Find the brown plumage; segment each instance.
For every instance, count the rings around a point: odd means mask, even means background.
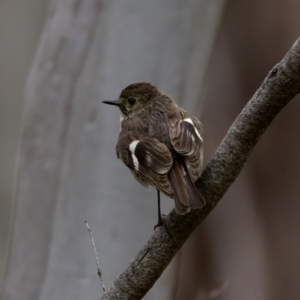
[[[121,129],[116,147],[117,155],[132,172],[134,176],[142,185],[146,186],[151,185],[169,197],[174,198],[175,202],[175,209],[177,213],[182,214],[189,212],[191,208],[200,208],[204,206],[205,202],[203,198],[194,185],[195,180],[200,176],[203,162],[203,150],[202,125],[198,119],[190,115],[180,107],[168,96],[158,91],[156,87],[149,83],[142,82],[132,84],[125,88],[117,101],[103,101],[104,103],[116,105],[121,109]]]

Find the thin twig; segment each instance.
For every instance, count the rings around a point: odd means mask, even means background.
[[[87,221],[85,221],[85,225],[86,225],[88,231],[91,238],[92,245],[94,252],[96,260],[97,267],[98,273],[98,274],[102,287],[104,294],[106,291],[104,283],[102,276],[102,272],[101,271],[98,257],[94,241],[91,229],[90,228]]]

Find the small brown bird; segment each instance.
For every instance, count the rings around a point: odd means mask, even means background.
[[[121,112],[121,129],[116,147],[117,156],[132,172],[135,178],[144,186],[153,185],[158,191],[158,224],[162,226],[163,222],[160,211],[160,191],[175,200],[175,209],[178,214],[186,214],[191,209],[204,207],[205,203],[204,199],[195,187],[194,183],[200,175],[203,163],[203,152],[202,123],[195,117],[190,115],[180,107],[168,96],[149,83],[141,82],[129,85],[122,91],[117,101],[103,101],[103,103],[118,106]]]

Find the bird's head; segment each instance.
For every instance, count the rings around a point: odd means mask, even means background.
[[[102,101],[106,104],[115,105],[119,107],[123,118],[129,118],[133,116],[145,108],[149,105],[151,105],[151,100],[160,95],[160,93],[157,88],[153,85],[149,83],[145,82],[140,82],[138,83],[134,83],[126,87],[121,93],[117,101]]]

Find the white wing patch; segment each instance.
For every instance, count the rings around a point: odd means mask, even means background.
[[[150,154],[149,152],[148,154],[147,150],[145,155],[146,161],[148,166],[151,166],[152,162],[152,158]]]
[[[193,125],[194,127],[193,120],[192,122],[191,118],[187,118],[182,121],[184,121],[189,123]]]
[[[134,140],[136,141],[131,142],[129,146],[129,149],[131,153],[132,157],[135,170],[138,171],[139,169],[139,163],[137,158],[135,154],[135,150],[137,146],[140,141],[138,140]]]
[[[193,122],[191,118],[187,118],[182,121],[184,121],[189,123],[192,124],[194,128],[197,135],[202,142],[203,140],[196,127],[195,127]]]

